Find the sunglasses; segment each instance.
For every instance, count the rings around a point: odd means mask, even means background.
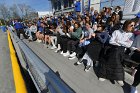
[[[96,26],[99,27],[103,27],[100,25]]]
[[[134,27],[136,25],[130,25],[130,27]]]

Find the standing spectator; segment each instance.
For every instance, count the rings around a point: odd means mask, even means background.
[[[102,81],[104,81],[106,79],[113,80],[118,81],[116,82],[122,86],[124,85],[123,80],[124,82],[124,70],[121,62],[123,61],[124,51],[125,48],[127,48],[131,47],[132,44],[134,39],[134,36],[132,32],[134,29],[135,22],[134,22],[131,20],[126,20],[124,24],[122,30],[117,30],[112,33],[112,36],[109,42],[111,47],[108,51],[109,51],[108,54],[108,58],[105,60],[100,60],[101,64],[101,67],[99,73],[99,78],[100,76],[99,80]]]
[[[75,10],[77,15],[80,15],[81,9],[81,2],[80,1],[82,0],[77,0],[75,4]]]

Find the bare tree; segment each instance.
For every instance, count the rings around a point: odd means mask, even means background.
[[[30,6],[25,4],[18,4],[18,6],[22,14],[22,18],[29,18],[34,15],[36,16],[35,14],[36,14],[35,10]],[[32,13],[33,15],[31,15]]]
[[[10,7],[11,15],[13,18],[20,18],[19,12],[16,4],[12,4],[14,5]]]
[[[10,15],[8,7],[4,4],[0,4],[0,13],[3,19],[5,20],[10,18]]]

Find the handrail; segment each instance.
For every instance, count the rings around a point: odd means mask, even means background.
[[[27,65],[27,69],[36,86],[39,93],[48,93],[46,92],[53,93],[74,93],[74,91],[61,79],[56,75],[54,71],[37,56],[26,44],[22,41],[11,31],[10,33],[12,38],[12,41],[15,41],[19,47],[22,55]]]

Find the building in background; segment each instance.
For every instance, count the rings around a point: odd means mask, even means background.
[[[117,6],[121,6],[123,11],[124,11],[124,14],[129,14],[133,12],[134,13],[138,13],[140,10],[140,0],[81,0],[81,8],[83,13],[85,10],[88,10],[92,7],[94,7],[94,9],[99,11],[104,7],[109,7],[113,6],[113,7]],[[61,14],[59,13],[74,11],[74,4],[75,0],[51,0],[53,11],[54,12],[56,13],[54,14]]]
[[[38,17],[50,16],[54,14],[53,13],[49,11],[39,11],[38,13]]]

